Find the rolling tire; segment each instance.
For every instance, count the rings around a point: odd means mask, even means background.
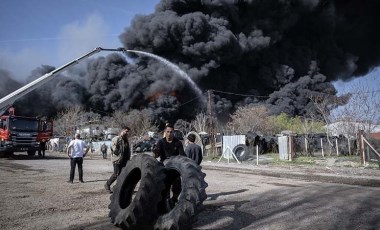
[[[249,159],[249,153],[248,148],[247,146],[243,144],[240,144],[238,145],[233,148],[233,152],[239,161],[244,161],[248,159]]]
[[[166,170],[166,187],[162,195],[163,199],[158,206],[162,214],[157,220],[154,226],[154,230],[159,230],[164,229],[168,230],[185,229],[191,229],[192,224],[196,219],[198,214],[202,207],[202,203],[207,197],[205,189],[208,185],[204,179],[206,174],[201,171],[201,166],[197,165],[196,162],[184,156],[175,156],[164,162]],[[181,181],[181,190],[178,198],[178,202],[176,203],[172,207],[168,208],[167,201],[168,197],[170,201],[170,188],[174,180],[180,176]]]
[[[155,158],[146,154],[139,154],[132,158],[123,169],[118,178],[112,195],[110,196],[111,202],[109,206],[110,211],[109,216],[113,224],[124,229],[142,229],[152,227],[158,216],[158,210],[157,212],[158,203],[161,199],[160,194],[165,187],[164,183],[165,177],[165,169],[162,163],[158,162]],[[138,183],[140,183],[137,191],[134,195],[134,191]]]

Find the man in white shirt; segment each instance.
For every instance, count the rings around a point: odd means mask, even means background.
[[[88,147],[84,141],[80,139],[80,134],[75,134],[75,139],[70,142],[67,148],[67,153],[70,159],[70,163],[71,167],[70,172],[70,177],[68,183],[73,183],[76,165],[78,165],[79,181],[84,184],[83,177],[83,166],[82,168],[83,163],[83,159],[86,155],[90,148]],[[86,147],[86,152],[85,150]]]

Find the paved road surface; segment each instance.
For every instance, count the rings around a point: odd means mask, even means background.
[[[273,177],[220,170],[205,169],[206,179],[209,185],[207,189],[208,198],[204,203],[204,209],[200,214],[198,220],[194,225],[194,229],[368,229],[380,229],[380,188],[308,181],[304,180]],[[108,213],[109,195],[104,190],[103,185],[112,172],[112,166],[109,160],[104,160],[99,156],[91,156],[84,161],[85,183],[67,184],[69,169],[69,161],[62,155],[50,153],[45,160],[26,157],[17,157],[13,159],[0,159],[0,229],[115,229],[110,223],[107,217]]]

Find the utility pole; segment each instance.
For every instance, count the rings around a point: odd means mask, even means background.
[[[215,133],[213,121],[212,108],[212,101],[211,103],[212,95],[212,90],[208,90],[208,114],[209,126],[209,130],[211,150],[212,156],[215,157]]]

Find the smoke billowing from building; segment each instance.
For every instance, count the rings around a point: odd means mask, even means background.
[[[226,1],[222,0],[162,0],[156,7],[156,11],[149,15],[135,17],[131,25],[119,37],[124,48],[150,52],[163,57],[178,65],[205,91],[209,89],[240,94],[257,95],[248,97],[215,92],[214,105],[217,114],[227,114],[237,105],[261,103],[267,105],[274,114],[285,112],[291,115],[303,115],[312,107],[308,96],[324,94],[335,96],[336,91],[331,82],[340,79],[349,81],[352,77],[365,74],[380,64],[380,32],[377,28],[377,24],[380,20],[380,1],[330,0],[268,0],[264,1],[252,0]],[[135,63],[128,63],[126,58],[118,54],[113,54],[89,61],[86,68],[80,71],[72,71],[73,78],[57,80],[44,88],[39,97],[45,99],[45,95],[51,94],[50,103],[57,109],[77,103],[105,111],[152,108],[157,118],[165,119],[176,118],[186,119],[205,109],[193,98],[197,96],[187,84],[165,65],[146,57],[128,53]]]

